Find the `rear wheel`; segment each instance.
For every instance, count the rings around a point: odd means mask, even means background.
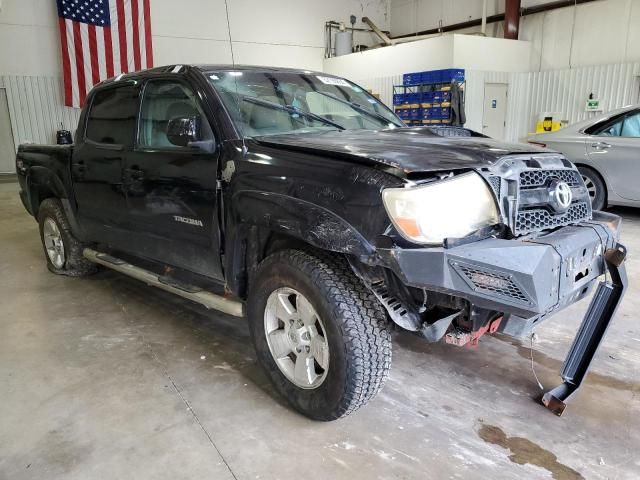
[[[593,210],[601,210],[606,207],[606,187],[602,179],[599,174],[590,168],[586,167],[577,167],[580,173],[584,182],[590,197]]]
[[[391,344],[386,315],[382,307],[368,289],[354,275],[345,259],[322,253],[313,254],[298,250],[286,250],[271,255],[261,263],[251,284],[248,303],[248,313],[252,337],[259,360],[276,389],[296,409],[308,417],[319,420],[333,420],[351,413],[371,400],[382,387],[389,371],[391,360]]]
[[[53,273],[71,276],[82,276],[92,274],[97,270],[97,266],[83,257],[82,253],[84,246],[72,234],[67,218],[61,203],[58,199],[49,198],[44,200],[39,207],[38,218],[41,239],[47,263],[48,269]]]

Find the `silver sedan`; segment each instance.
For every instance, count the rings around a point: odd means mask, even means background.
[[[601,209],[609,205],[640,206],[640,104],[612,111],[589,120],[574,124],[554,132],[535,135],[527,140],[531,143],[561,152],[579,168],[589,192],[594,209]]]

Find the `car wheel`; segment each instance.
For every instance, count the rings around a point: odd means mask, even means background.
[[[591,200],[592,208],[595,210],[601,210],[606,207],[606,187],[602,179],[598,173],[587,167],[577,167],[580,173],[587,189]]]
[[[288,250],[278,252],[266,258],[259,266],[250,286],[248,313],[252,337],[258,358],[276,389],[296,410],[313,419],[327,421],[346,416],[364,405],[378,393],[387,378],[391,362],[391,339],[385,311],[373,295],[353,273],[345,259],[324,253],[314,254],[298,250]]]
[[[82,276],[92,274],[97,270],[97,266],[83,257],[82,253],[84,246],[72,235],[70,227],[62,205],[58,199],[49,198],[44,200],[39,207],[38,218],[41,239],[47,263],[48,269],[53,273],[70,276]]]

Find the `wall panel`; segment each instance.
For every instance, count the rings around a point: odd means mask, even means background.
[[[6,87],[14,140],[16,148],[21,143],[55,143],[55,133],[61,126],[75,133],[81,110],[62,106],[62,79],[57,77],[7,75],[2,77],[0,81]]]
[[[568,120],[570,124],[596,116],[597,112],[585,112],[585,103],[591,91],[599,99],[605,111],[640,102],[639,94],[640,88],[639,74],[640,70],[640,63],[626,63],[609,65],[589,66],[572,69],[512,74],[509,83],[509,100],[507,119],[507,139],[513,141],[526,139],[527,133],[533,132],[539,114],[543,112],[558,112],[562,114],[561,119]]]

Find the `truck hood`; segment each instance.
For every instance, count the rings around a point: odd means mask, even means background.
[[[263,145],[282,149],[301,151],[313,154],[334,156],[383,165],[401,170],[406,174],[410,173],[488,167],[504,156],[511,154],[538,154],[550,151],[527,144],[510,144],[483,137],[443,137],[435,134],[426,127],[396,129],[335,131],[254,137],[254,140]]]

